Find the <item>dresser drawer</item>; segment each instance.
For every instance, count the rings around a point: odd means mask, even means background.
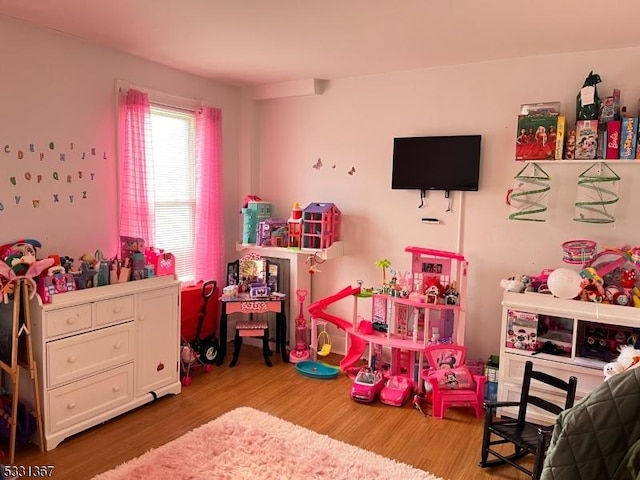
[[[575,376],[579,379],[577,386],[577,396],[580,396],[593,390],[604,381],[602,370],[598,369],[589,369],[569,364],[539,359],[534,362],[534,370],[540,371],[561,379],[568,382],[570,376]],[[509,382],[521,385],[524,374],[525,363],[528,359],[520,355],[512,355],[506,354],[504,360],[504,366],[502,356],[500,370],[501,376],[500,381]],[[553,391],[551,387],[540,384],[542,389]],[[533,380],[532,385],[538,384]]]
[[[48,387],[50,388],[133,360],[134,354],[134,322],[122,324],[87,333],[47,343],[48,374]]]
[[[51,311],[47,314],[46,321],[46,337],[50,338],[90,328],[91,326],[91,308],[90,304],[85,304]]]
[[[48,413],[46,417],[48,431],[52,433],[69,427],[92,418],[102,413],[129,402],[133,399],[133,374],[134,370],[133,363],[130,363],[74,383],[50,390],[46,393],[48,402]]]
[[[95,312],[95,320],[97,326],[128,320],[133,320],[134,314],[134,295],[128,295],[97,302],[94,304]]]

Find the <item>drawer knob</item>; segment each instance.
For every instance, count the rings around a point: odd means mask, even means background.
[[[71,355],[72,356],[69,356],[67,361],[69,362],[67,363],[75,363],[77,360],[77,356],[73,355]]]
[[[122,308],[118,306],[113,308],[113,312],[116,313],[116,314],[121,312]]]
[[[119,392],[121,388],[120,385],[117,385],[113,387],[112,390],[115,393]]]
[[[67,318],[66,322],[68,325],[72,325],[76,323],[77,318],[75,317],[71,317]]]
[[[145,316],[143,315],[141,315],[137,318],[141,321],[144,321],[145,320]]]
[[[68,404],[67,407],[70,410],[74,409],[76,407],[76,403],[74,402],[72,402]]]
[[[121,342],[117,342],[119,343],[114,344],[114,349],[118,350],[121,349],[122,345]]]

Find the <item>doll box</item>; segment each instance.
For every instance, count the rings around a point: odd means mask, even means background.
[[[505,348],[520,351],[526,351],[533,352],[536,348],[538,324],[538,315],[534,313],[517,311],[518,310],[508,310],[507,328],[505,344]]]
[[[588,160],[596,158],[597,150],[598,126],[598,120],[579,120],[576,122],[575,159],[579,159]]]
[[[516,160],[551,160],[555,159],[556,153],[556,145],[558,114],[539,114],[537,115],[520,115],[518,118],[518,129],[516,135]]]
[[[627,160],[636,158],[636,147],[638,128],[638,117],[634,118],[623,118],[621,126],[621,138],[620,143],[619,158]]]
[[[621,142],[620,144],[621,134],[621,120],[612,120],[606,123],[606,143],[604,147],[605,151],[605,159],[615,159],[619,158],[620,150]]]

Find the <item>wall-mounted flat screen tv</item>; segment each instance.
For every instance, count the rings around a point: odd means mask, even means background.
[[[455,136],[439,136],[394,138],[392,177],[392,189],[438,190],[451,191],[478,191],[479,185],[481,135],[457,135]]]

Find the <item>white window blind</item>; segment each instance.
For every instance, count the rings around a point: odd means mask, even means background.
[[[193,113],[152,104],[151,109],[151,126],[153,150],[155,201],[156,246],[174,254],[176,261],[176,273],[179,279],[185,282],[193,281],[195,277],[195,261],[197,256],[193,250],[195,230],[195,135],[195,118]]]

